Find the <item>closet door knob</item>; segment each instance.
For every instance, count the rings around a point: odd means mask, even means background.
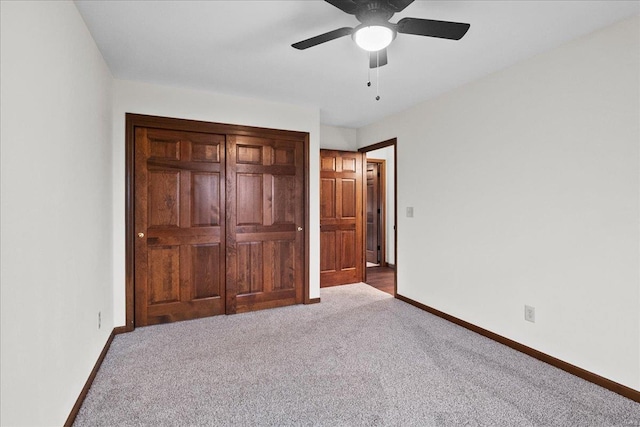
[[[302,227],[298,226],[297,229],[297,231],[301,231],[304,229]]]
[[[139,234],[138,232],[138,237],[141,238],[145,237],[144,236],[144,233],[140,232]]]

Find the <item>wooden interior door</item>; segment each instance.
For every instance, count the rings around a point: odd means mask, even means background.
[[[249,136],[228,136],[227,148],[227,313],[234,313],[293,304],[303,302],[304,264],[304,160],[303,145],[299,141]]]
[[[326,150],[320,150],[320,223],[321,227],[320,236],[320,283],[321,287],[360,282],[364,280],[363,203],[363,153]]]
[[[381,261],[381,232],[380,228],[382,209],[380,201],[380,166],[378,162],[374,162],[367,160],[366,185],[366,262],[380,265]]]
[[[134,229],[136,234],[134,247],[135,289],[135,326],[141,326],[220,314],[225,312],[225,236],[223,232],[225,225],[225,207],[224,203],[225,185],[225,135],[138,127],[135,130],[135,185]]]
[[[313,301],[308,298],[307,211],[308,183],[304,168],[308,165],[308,133],[149,116],[126,113],[126,314],[127,330],[141,326]]]

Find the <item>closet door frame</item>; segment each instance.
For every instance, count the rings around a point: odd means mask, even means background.
[[[116,332],[126,332],[133,331],[135,327],[135,254],[134,250],[135,242],[135,225],[134,208],[135,184],[134,180],[135,128],[140,127],[224,134],[231,134],[249,136],[263,136],[280,137],[285,136],[292,139],[298,139],[303,142],[304,162],[304,223],[303,227],[304,239],[303,296],[303,304],[310,304],[318,301],[309,297],[309,182],[309,134],[305,132],[290,131],[239,125],[234,125],[210,122],[126,113],[125,120],[125,287],[126,324],[116,328]]]

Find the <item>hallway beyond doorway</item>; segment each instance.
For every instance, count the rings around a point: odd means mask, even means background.
[[[370,267],[366,269],[366,278],[365,283],[377,289],[387,293],[394,296],[394,287],[394,270],[389,267]]]

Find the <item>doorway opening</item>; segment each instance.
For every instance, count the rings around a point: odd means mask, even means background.
[[[361,148],[357,151],[365,154],[366,161],[365,228],[365,283],[396,297],[397,289],[397,232],[396,228],[397,208],[397,183],[396,162],[397,138],[389,140]]]

